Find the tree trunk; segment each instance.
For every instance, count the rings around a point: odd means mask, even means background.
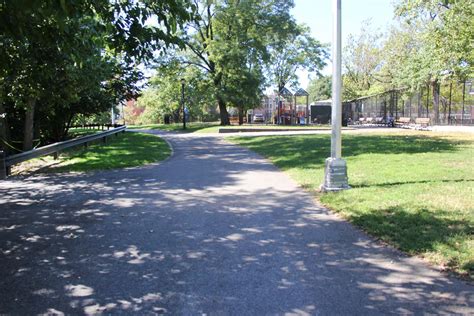
[[[222,100],[222,98],[218,96],[217,98],[220,114],[220,118],[221,122],[220,125],[223,126],[230,125],[229,117],[224,100]]]
[[[243,121],[244,115],[243,107],[241,106],[238,107],[239,124],[239,125],[243,125]]]
[[[30,98],[27,102],[27,106],[25,116],[24,129],[23,150],[25,151],[30,150],[33,148],[34,126],[34,116],[36,100],[32,98]]]
[[[440,87],[439,82],[437,79],[431,82],[432,88],[433,101],[434,111],[434,123],[437,124],[439,123],[439,109],[440,97],[440,93],[439,89]]]

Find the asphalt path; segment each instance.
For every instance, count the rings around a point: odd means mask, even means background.
[[[308,315],[453,314],[474,314],[474,287],[466,282],[438,272],[420,260],[406,256],[377,242],[321,206],[288,177],[263,158],[243,148],[227,143],[223,138],[189,135],[163,134],[174,149],[173,156],[163,162],[142,167],[91,173],[19,177],[0,182],[0,313],[24,315],[43,314],[153,314],[192,315],[275,315],[285,314]]]

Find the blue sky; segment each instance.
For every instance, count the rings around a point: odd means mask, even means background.
[[[344,46],[349,34],[358,34],[360,30],[362,23],[368,19],[371,19],[372,28],[378,28],[384,31],[393,21],[394,0],[342,0],[342,41]],[[299,23],[305,23],[310,27],[314,37],[322,42],[330,43],[332,36],[332,6],[333,0],[295,0],[295,7],[292,11],[293,15]],[[307,73],[299,74],[301,86],[306,88],[308,83]],[[323,71],[324,74],[331,74],[331,69],[329,64]]]

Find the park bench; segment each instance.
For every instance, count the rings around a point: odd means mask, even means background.
[[[374,118],[370,117],[368,117],[367,119],[366,117],[365,124],[369,125],[374,124]]]
[[[374,121],[375,124],[378,125],[385,125],[385,122],[384,117],[376,117]]]
[[[410,127],[410,123],[411,119],[410,117],[401,117],[395,122],[395,126],[403,128],[408,128]]]
[[[430,122],[430,118],[416,118],[415,121],[415,129],[422,130],[428,130],[429,128]]]
[[[233,124],[238,125],[239,123],[239,118],[237,117],[229,117],[229,121],[231,125],[235,125]],[[243,119],[243,123],[247,123],[247,120],[245,116]]]

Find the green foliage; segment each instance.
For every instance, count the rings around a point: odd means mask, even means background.
[[[462,81],[473,75],[474,52],[472,48],[472,38],[474,38],[474,3],[469,0],[450,1],[422,0],[400,0],[396,5],[396,13],[400,18],[399,23],[390,29],[386,38],[369,27],[364,26],[358,38],[351,37],[347,46],[344,61],[345,66],[344,79],[344,99],[350,99],[396,88],[402,88],[410,94],[428,85],[431,87],[435,117],[439,116],[440,97],[437,91],[441,83],[448,82]]]
[[[423,34],[423,38],[427,45],[431,45],[431,50],[433,54],[430,59],[439,67],[437,70],[442,71],[448,70],[461,77],[472,74],[472,69],[474,58],[474,53],[472,49],[472,40],[474,37],[474,3],[469,0],[448,0],[444,1],[428,0],[402,0],[397,7],[397,14],[403,18],[407,23],[418,22],[422,22],[424,27],[420,30]],[[440,75],[436,73],[432,75]]]
[[[203,72],[191,67],[184,67],[175,61],[157,68],[157,74],[149,80],[149,86],[137,100],[138,107],[144,108],[144,111],[136,123],[145,124],[159,123],[164,121],[164,116],[170,116],[171,120],[177,122],[182,120],[181,87],[181,79],[185,79],[184,92],[185,100],[185,105],[188,110],[189,120],[196,120],[205,121],[217,119],[211,115],[215,110],[215,99],[213,93],[214,87]]]
[[[344,76],[343,79],[343,93],[344,99],[351,99],[366,95],[372,94],[378,91],[377,86],[383,81],[379,74],[382,65],[381,50],[381,42],[382,34],[371,28],[370,20],[364,22],[360,31],[360,35],[356,37],[352,35],[349,36],[348,41],[343,53]]]
[[[11,1],[1,0],[1,14],[0,37],[2,48],[0,52],[0,113],[7,113],[6,119],[0,122],[0,136],[4,139],[23,137],[25,150],[30,147],[33,136],[46,141],[63,139],[75,114],[89,115],[104,111],[137,93],[136,82],[144,78],[134,65],[153,57],[153,51],[175,45],[182,45],[175,33],[178,24],[189,18],[187,2],[179,0],[159,1],[125,1],[113,2],[94,0],[68,2],[62,1]],[[153,16],[157,17],[158,26],[148,26],[144,22]]]
[[[271,0],[227,1],[219,0],[207,1],[195,1],[196,6],[192,19],[186,25],[182,37],[186,47],[185,51],[177,51],[171,56],[167,55],[160,58],[161,64],[172,64],[176,61],[187,68],[192,67],[196,72],[188,78],[198,78],[207,85],[208,94],[213,96],[219,108],[222,125],[229,125],[227,105],[237,108],[241,116],[247,109],[259,104],[261,94],[267,83],[265,75],[271,64],[280,63],[285,69],[278,68],[280,72],[285,72],[284,82],[294,81],[296,68],[306,67],[312,70],[319,70],[323,63],[324,50],[318,42],[310,37],[307,27],[298,26],[289,13],[294,5],[293,1],[281,0]],[[291,46],[296,49],[282,49]]]
[[[349,183],[352,189],[334,194],[319,195],[323,203],[343,215],[359,227],[406,252],[423,256],[433,263],[449,270],[474,277],[474,242],[472,232],[474,228],[474,194],[474,171],[472,160],[474,137],[468,134],[437,134],[423,135],[413,132],[403,132],[396,134],[345,135],[343,145],[343,154],[348,164]],[[329,154],[330,137],[326,135],[312,135],[310,136],[295,136],[240,138],[234,140],[267,157],[280,168],[286,171],[302,186],[313,191],[319,187],[324,177],[324,162]]]
[[[332,94],[332,76],[322,76],[310,81],[308,88],[309,98],[309,102],[313,102],[330,99]]]
[[[310,72],[314,72],[318,75],[320,75],[319,71],[326,65],[325,60],[328,56],[326,45],[322,45],[319,41],[311,37],[309,28],[304,25],[296,25],[293,23],[288,26],[286,36],[282,36],[281,39],[271,44],[271,53],[272,57],[270,67],[270,72],[274,82],[280,92],[287,84],[293,87],[297,87],[298,83],[297,70],[304,69]]]

